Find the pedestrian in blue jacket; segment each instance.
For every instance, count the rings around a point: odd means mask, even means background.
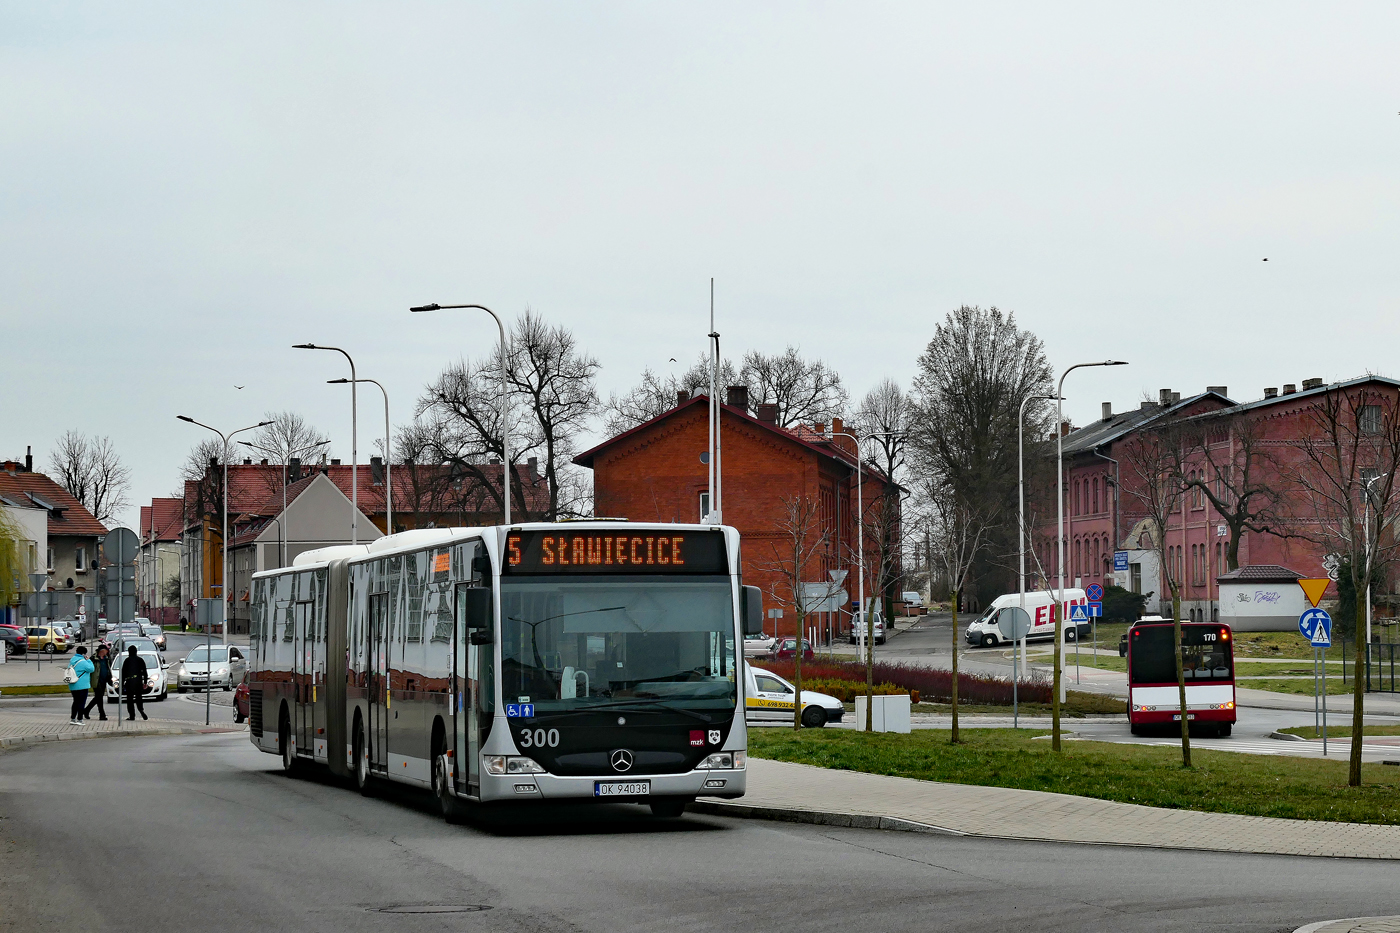
[[[94,669],[92,662],[86,658],[87,647],[78,647],[76,657],[70,662],[69,669],[77,676],[69,684],[72,701],[70,724],[77,724],[87,717],[85,711],[87,696],[90,685],[90,676]]]

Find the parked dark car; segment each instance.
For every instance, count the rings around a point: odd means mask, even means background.
[[[248,676],[245,672],[243,679],[235,689],[233,697],[234,717],[235,723],[244,723],[249,717],[249,695]]]
[[[16,655],[27,654],[28,640],[22,627],[3,624],[0,628],[0,639],[4,644],[4,650],[7,657]]]
[[[769,653],[770,660],[782,660],[795,658],[796,652],[796,637],[784,637],[777,640]],[[803,638],[803,660],[815,660],[815,655],[811,643]]]

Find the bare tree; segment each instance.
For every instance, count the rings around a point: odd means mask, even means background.
[[[796,626],[794,730],[800,729],[802,724],[802,661],[805,620],[812,610],[805,584],[810,565],[820,566],[820,556],[826,549],[828,542],[826,534],[820,530],[820,506],[817,500],[806,496],[786,496],[781,498],[781,510],[777,535],[771,543],[775,559],[767,568],[777,573],[782,581],[781,589],[775,588],[772,595],[780,605],[790,608],[795,617]]]
[[[264,413],[264,420],[272,422],[255,432],[249,445],[263,452],[273,463],[286,464],[294,457],[307,458],[308,449],[329,442],[324,433],[312,425],[299,413],[293,411],[269,412]],[[316,455],[329,454],[329,448],[316,450]]]
[[[192,506],[195,514],[186,516],[186,520],[202,518],[204,515],[219,511],[222,502],[223,484],[223,472],[220,468],[224,462],[227,454],[220,439],[206,438],[196,443],[181,466],[181,479],[188,483],[194,483],[194,503],[187,500],[183,486],[176,496],[186,499],[185,505],[188,512]]]
[[[783,353],[769,355],[754,350],[746,354],[739,376],[740,381],[747,386],[751,404],[777,404],[777,425],[785,429],[804,422],[828,421],[843,414],[848,401],[848,395],[837,372],[820,360],[808,360],[802,357],[796,347],[789,345]]]
[[[951,702],[952,712],[950,744],[960,743],[959,723],[958,668],[959,631],[958,614],[960,601],[976,560],[1000,517],[997,513],[979,514],[966,505],[959,504],[950,486],[933,489],[928,504],[928,521],[935,558],[951,582],[952,590],[952,673]]]
[[[711,357],[702,353],[695,363],[680,376],[660,376],[648,368],[644,370],[641,382],[621,395],[614,391],[603,406],[604,430],[609,436],[614,436],[665,413],[675,407],[680,393],[690,396],[709,393],[713,367]],[[738,384],[739,377],[732,361],[722,358],[720,365],[718,394],[722,395],[726,386]]]
[[[1186,490],[1180,469],[1184,440],[1180,422],[1164,421],[1134,433],[1124,446],[1120,461],[1129,474],[1121,492],[1135,499],[1136,511],[1148,520],[1172,604],[1174,660],[1179,693],[1180,731],[1183,767],[1192,768],[1190,737],[1182,656],[1181,595],[1185,559],[1174,557],[1166,535],[1169,521],[1182,507]],[[1053,711],[1056,731],[1054,745],[1059,749],[1059,692],[1062,642],[1063,606],[1056,613],[1055,656]]]
[[[1183,444],[1177,469],[1184,486],[1196,490],[1208,500],[1230,531],[1224,568],[1231,571],[1239,568],[1239,546],[1245,531],[1286,536],[1288,524],[1282,512],[1282,487],[1278,482],[1280,465],[1273,453],[1274,448],[1265,443],[1262,425],[1257,415],[1227,408],[1222,412],[1198,416],[1182,427]]]
[[[50,470],[57,476],[59,483],[100,522],[106,526],[117,513],[129,506],[130,470],[122,462],[109,437],[89,437],[70,429],[60,437],[50,455]]]
[[[965,306],[947,315],[921,355],[911,393],[914,429],[909,442],[922,474],[937,478],[940,486],[947,485],[955,500],[974,514],[1015,515],[1017,493],[1017,435],[1021,401],[1031,396],[1052,394],[1051,372],[1040,338],[1018,327],[1014,314]],[[1017,550],[1015,522],[1010,522],[992,531],[968,579],[978,593],[1005,592],[1012,579],[1010,568]],[[1044,404],[1032,403],[1027,410],[1027,437],[1047,435],[1050,421]]]
[[[1301,532],[1325,548],[1348,559],[1354,591],[1360,596],[1378,571],[1400,555],[1400,542],[1392,528],[1400,508],[1400,485],[1396,485],[1400,467],[1400,409],[1394,389],[1360,388],[1334,388],[1315,399],[1305,416],[1299,445],[1302,456],[1293,477],[1303,494],[1297,508]],[[1364,701],[1364,668],[1367,650],[1364,634],[1365,598],[1357,599],[1355,671],[1349,785],[1360,786]]]
[[[511,463],[501,468],[509,479],[513,512],[525,519],[551,520],[560,515],[561,495],[576,441],[599,407],[595,384],[598,362],[578,349],[573,335],[566,328],[551,326],[529,310],[512,325],[507,361],[507,392],[510,403]],[[475,363],[463,362],[451,365],[432,383],[418,403],[416,412],[434,462],[449,464],[474,481],[503,510],[503,496],[493,464],[500,464],[504,457],[497,363],[493,357]],[[534,455],[542,467],[548,498],[544,508],[536,507],[521,484],[514,463]]]
[[[883,598],[885,619],[892,619],[894,595],[901,573],[902,530],[900,526],[900,478],[903,474],[909,437],[910,415],[909,399],[894,380],[886,378],[867,393],[855,414],[856,434],[869,442],[875,451],[875,461],[887,480],[882,495],[872,501],[867,528],[876,532],[873,542],[878,562],[877,586]]]

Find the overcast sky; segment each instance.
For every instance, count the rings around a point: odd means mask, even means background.
[[[174,419],[183,413],[228,429],[256,422],[265,411],[295,408],[328,433],[349,462],[349,406],[340,357],[289,349],[303,340],[343,346],[390,391],[397,418],[448,359],[490,351],[496,330],[479,311],[409,316],[411,303],[483,302],[510,318],[528,307],[572,330],[601,363],[600,392],[629,387],[647,364],[663,375],[705,349],[709,277],[716,277],[717,325],[732,356],[794,344],[837,367],[856,398],[886,374],[906,384],[937,320],[961,303],[1004,308],[1044,339],[1054,367],[1113,356],[1133,365],[1070,376],[1067,409],[1078,424],[1167,386],[1188,394],[1219,383],[1243,401],[1286,382],[1396,372],[1400,230],[1400,100],[1396,4],[620,4],[176,4],[9,3],[0,8],[0,456],[46,455],[64,429],[111,435],[134,474],[133,503],[176,490],[179,464],[203,432]],[[361,395],[361,457],[382,429],[377,397]]]

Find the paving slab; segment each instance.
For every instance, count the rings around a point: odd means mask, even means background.
[[[746,797],[734,802],[700,801],[693,808],[705,812],[840,825],[873,825],[887,820],[886,829],[916,828],[922,831],[1012,839],[1269,854],[1400,860],[1400,826],[1293,820],[1157,808],[1047,792],[935,782],[830,769],[750,757]]]
[[[94,720],[73,724],[53,712],[24,708],[16,710],[0,709],[0,750],[47,742],[129,735],[158,735],[199,734],[217,732],[246,731],[246,725],[206,725],[183,720],[153,718],[132,722],[118,721],[114,715],[106,721]]]

